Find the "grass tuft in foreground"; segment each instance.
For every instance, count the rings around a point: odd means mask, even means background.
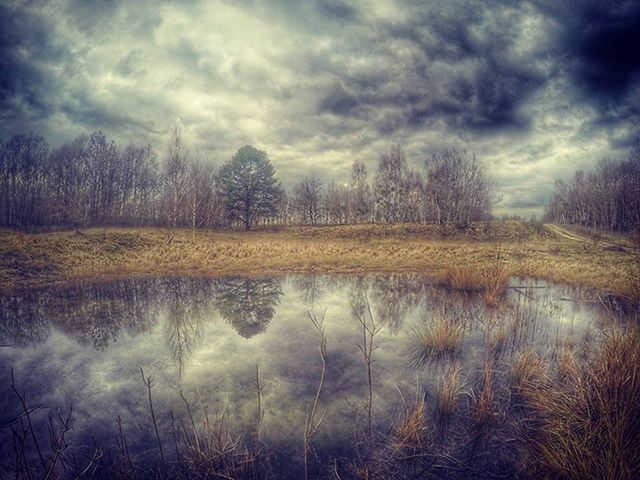
[[[525,383],[524,390],[530,401],[531,413],[536,424],[527,437],[531,472],[537,478],[560,478],[572,480],[609,479],[633,479],[640,470],[640,326],[616,327],[607,335],[594,361],[585,368],[567,368],[562,373],[564,377],[561,386],[548,376],[545,381]]]
[[[424,365],[433,360],[438,360],[447,357],[454,357],[459,353],[465,338],[465,330],[461,320],[443,309],[435,312],[421,324],[413,327],[412,335],[414,340],[413,352],[415,365]]]

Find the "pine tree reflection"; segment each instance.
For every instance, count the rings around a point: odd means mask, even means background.
[[[274,315],[282,294],[280,279],[272,278],[253,279],[247,278],[230,278],[222,281],[217,288],[218,310],[225,321],[229,322],[240,335],[246,338],[250,338],[265,331]]]

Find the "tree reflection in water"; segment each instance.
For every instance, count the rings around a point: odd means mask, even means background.
[[[27,295],[23,296],[16,296],[0,297],[0,346],[6,346],[13,345],[21,347],[45,343],[49,337],[51,329],[50,324],[46,317],[42,303],[36,295]]]
[[[147,330],[156,320],[157,311],[153,283],[149,281],[140,282],[128,281],[99,284],[82,284],[62,290],[58,289],[48,289],[31,292],[25,295],[0,298],[0,337],[3,341],[22,346],[31,345],[44,342],[48,339],[53,325],[82,344],[88,344],[99,350],[104,350],[112,342],[117,340],[122,327],[135,334]]]
[[[217,308],[223,319],[229,323],[243,338],[250,338],[265,331],[274,315],[279,304],[282,291],[280,279],[268,278],[255,279],[238,277],[225,279],[218,284],[216,291]]]
[[[352,277],[348,283],[349,289],[349,297],[354,318],[363,315],[369,298],[377,321],[393,335],[397,334],[401,329],[405,319],[418,305],[423,298],[426,285],[426,278],[417,275],[395,274],[378,275],[363,277]]]
[[[328,278],[326,275],[310,274],[301,274],[293,278],[293,282],[300,294],[302,301],[306,303],[312,310],[316,304],[324,295],[327,288]]]
[[[165,340],[173,358],[178,364],[179,375],[181,379],[184,369],[185,363],[189,358],[194,348],[203,341],[203,327],[205,323],[213,318],[215,298],[215,283],[207,280],[181,279],[170,279],[163,282],[163,297],[166,304]]]

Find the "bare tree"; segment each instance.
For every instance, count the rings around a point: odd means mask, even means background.
[[[210,168],[207,168],[207,164],[196,154],[196,158],[189,163],[188,168],[188,186],[187,197],[189,209],[190,225],[194,234],[196,229],[202,227],[207,218],[207,208],[211,203],[212,198],[214,194],[214,177]]]
[[[382,154],[379,160],[378,167],[378,171],[375,180],[374,192],[375,200],[375,217],[377,221],[387,223],[394,223],[401,220],[401,204],[406,193],[405,186],[405,179],[407,167],[404,153],[399,145],[393,145],[389,152]]]
[[[323,200],[323,209],[326,215],[326,220],[328,223],[341,224],[347,223],[349,219],[349,190],[346,186],[337,184],[333,182],[327,186],[326,195],[325,193]]]
[[[371,220],[372,212],[372,198],[371,189],[368,182],[366,164],[361,160],[355,160],[353,164],[349,185],[349,221],[355,223],[363,223]]]
[[[9,226],[18,227],[24,227],[38,224],[41,220],[42,212],[41,199],[46,178],[46,160],[49,148],[43,138],[33,134],[27,135],[17,135],[10,139],[2,148],[0,155],[0,199],[2,203],[1,214],[2,223]]]
[[[157,213],[154,206],[157,202],[158,186],[158,175],[156,158],[150,145],[143,147],[128,145],[122,154],[122,165],[121,184],[119,189],[120,199],[118,216],[120,223],[142,225],[156,221]]]
[[[323,191],[323,186],[321,181],[315,173],[311,173],[300,181],[294,188],[294,199],[300,219],[303,223],[309,223],[314,226],[320,221],[321,215],[321,202]]]
[[[425,196],[423,179],[419,172],[412,169],[407,172],[404,178],[404,183],[403,187],[404,193],[400,200],[400,219],[405,222],[419,222],[424,219],[425,209]]]
[[[455,223],[462,226],[467,226],[471,221],[487,219],[489,215],[490,206],[491,184],[475,154],[471,154],[453,149],[444,149],[439,153],[435,154],[426,162],[427,176],[426,194],[427,202],[433,213],[435,221],[440,224]]]
[[[577,224],[584,226],[623,231],[640,231],[640,142],[638,142],[625,161],[600,160],[593,172],[576,171],[572,181],[568,184],[561,180],[556,180],[555,189],[544,216],[546,221]]]
[[[168,148],[168,153],[165,166],[165,182],[166,196],[168,211],[168,226],[174,229],[177,225],[181,209],[184,203],[186,187],[188,179],[188,167],[189,151],[182,140],[180,126],[175,126]]]

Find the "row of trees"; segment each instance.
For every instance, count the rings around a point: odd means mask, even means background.
[[[365,163],[359,160],[354,162],[348,183],[339,184],[334,182],[325,186],[315,173],[308,175],[295,185],[292,197],[285,197],[282,212],[283,220],[288,223],[303,223],[310,224],[329,223],[334,224],[376,222],[380,223],[421,222],[453,223],[464,226],[475,220],[485,220],[489,218],[493,191],[493,186],[475,155],[453,150],[444,150],[428,159],[423,172],[408,168],[404,153],[397,144],[380,156],[374,181],[370,187]]]
[[[267,154],[251,146],[241,147],[217,172],[211,162],[190,150],[183,140],[179,128],[174,128],[165,156],[160,161],[151,147],[130,145],[121,150],[100,131],[80,136],[56,149],[50,150],[43,138],[36,135],[16,135],[3,145],[0,154],[0,225],[16,228],[122,225],[164,225],[169,227],[220,228],[239,226],[249,229],[258,222],[288,224],[431,222],[465,224],[490,217],[492,185],[475,156],[454,150],[445,150],[429,158],[422,172],[410,169],[400,146],[394,146],[379,158],[376,175],[370,185],[365,163],[359,159],[354,162],[350,178],[346,182],[325,184],[314,172],[300,180],[289,194],[282,189]]]
[[[626,160],[619,161],[605,160],[600,161],[592,172],[577,171],[570,184],[558,179],[555,184],[555,190],[545,213],[545,221],[575,224],[583,226],[622,231],[623,232],[640,231],[640,143],[638,143]]]

